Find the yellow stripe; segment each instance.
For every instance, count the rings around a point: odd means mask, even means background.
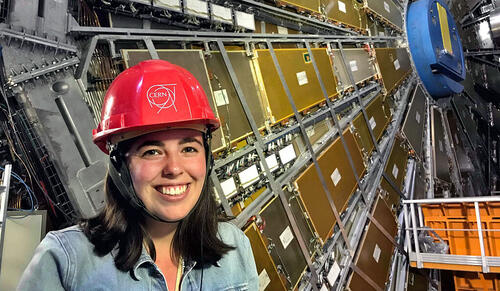
[[[452,46],[450,36],[448,21],[446,9],[438,2],[436,2],[439,15],[439,17],[441,32],[443,44],[444,49],[445,49],[451,54],[453,54]]]

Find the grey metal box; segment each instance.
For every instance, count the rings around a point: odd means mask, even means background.
[[[443,126],[443,121],[441,113],[437,108],[433,108],[432,113],[432,123],[431,121],[432,136],[433,148],[432,146],[433,156],[433,169],[434,177],[447,182],[451,183],[450,168],[449,169],[448,156],[446,151],[445,136],[445,132]]]
[[[375,76],[376,74],[376,70],[373,62],[368,52],[361,48],[356,48],[354,49],[343,49],[343,53],[345,58],[345,67],[342,61],[340,50],[335,48],[333,51],[333,59],[334,69],[337,79],[337,90],[340,92],[352,87],[352,83],[347,72],[351,71],[355,83],[358,84]]]

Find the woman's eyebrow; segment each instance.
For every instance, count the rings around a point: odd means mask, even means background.
[[[149,146],[157,146],[161,147],[164,146],[164,143],[160,141],[156,140],[144,140],[137,148],[137,150],[141,149],[142,147]]]
[[[201,146],[203,146],[203,144],[197,139],[193,137],[186,137],[182,139],[179,143],[180,145],[188,143],[195,142],[199,144]]]

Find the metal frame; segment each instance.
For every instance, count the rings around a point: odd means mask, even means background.
[[[490,231],[500,231],[500,230],[483,230],[481,223],[481,215],[479,209],[479,203],[484,202],[500,202],[500,197],[496,196],[485,196],[483,197],[468,197],[450,198],[434,199],[402,200],[404,207],[405,227],[407,242],[407,246],[411,262],[416,262],[417,268],[423,268],[425,263],[437,263],[470,266],[481,266],[482,273],[488,273],[491,266],[500,267],[500,257],[486,256],[485,251],[483,232]],[[420,251],[418,240],[418,232],[430,229],[424,226],[421,216],[423,216],[419,210],[419,222],[417,223],[415,206],[419,207],[423,204],[445,204],[447,203],[474,203],[476,221],[478,229],[466,229],[466,231],[473,232],[473,231],[478,233],[481,254],[480,256],[458,255],[446,254],[424,253]],[[442,229],[448,232],[453,231],[465,231],[464,229],[451,229]],[[413,245],[410,240],[410,231],[413,236]]]
[[[0,221],[0,270],[1,272],[1,267],[3,248],[5,232],[5,228],[7,216],[8,201],[9,195],[10,180],[11,176],[12,165],[6,164],[2,176],[2,181],[0,185],[0,216],[1,220]]]
[[[323,267],[328,256],[318,257],[314,263],[309,259],[308,250],[289,207],[287,198],[282,189],[305,166],[312,162],[321,176],[316,156],[336,134],[339,134],[350,161],[351,166],[360,190],[352,196],[349,205],[356,203],[363,199],[368,208],[363,210],[351,236],[345,232],[344,225],[353,213],[353,207],[348,207],[344,214],[340,216],[329,194],[326,194],[336,218],[339,229],[328,242],[324,254],[330,254],[341,235],[347,243],[351,262],[362,232],[369,210],[373,203],[378,181],[383,172],[383,168],[389,156],[392,143],[402,119],[407,104],[411,86],[415,83],[415,77],[409,78],[406,85],[401,85],[405,93],[394,115],[395,120],[387,129],[388,134],[381,139],[380,143],[374,142],[376,149],[373,153],[371,162],[364,178],[358,177],[351,157],[341,133],[358,113],[362,112],[367,123],[365,107],[376,95],[363,99],[362,97],[373,91],[380,92],[381,88],[378,84],[369,84],[362,88],[358,88],[350,71],[348,73],[354,89],[353,93],[333,102],[328,97],[311,50],[311,45],[317,46],[318,43],[326,43],[328,48],[333,44],[340,48],[344,67],[343,43],[384,42],[401,39],[401,37],[374,37],[358,36],[278,35],[235,33],[200,32],[194,31],[174,31],[139,29],[130,30],[86,27],[72,27],[70,31],[93,35],[82,57],[83,65],[80,65],[77,75],[80,80],[84,78],[97,43],[102,40],[110,44],[122,40],[134,40],[143,42],[154,59],[157,55],[154,42],[203,43],[206,48],[215,43],[221,54],[255,138],[256,142],[243,148],[223,159],[216,161],[214,169],[218,169],[252,152],[256,152],[262,164],[269,187],[237,216],[232,222],[238,226],[244,225],[251,216],[256,214],[269,198],[277,195],[285,206],[285,210],[300,247],[306,258],[314,282],[318,281],[319,272]],[[227,43],[236,43],[248,46],[257,43],[265,43],[269,49],[275,66],[293,110],[297,123],[278,133],[262,136],[257,127],[224,46]],[[302,43],[308,50],[327,105],[304,119],[298,112],[276,57],[272,43],[291,42]],[[294,132],[300,132],[304,138],[307,150],[295,159],[295,163],[280,176],[275,179],[266,162],[263,149],[271,142]],[[329,117],[333,118],[334,126],[315,145],[310,144],[305,128],[309,125]],[[223,209],[227,214],[232,215],[231,208],[223,193],[216,173],[212,171],[211,178],[219,195]],[[355,102],[360,104],[339,121],[337,117],[337,110],[343,110]],[[344,268],[341,272],[343,283],[350,268]],[[321,177],[323,188],[328,193],[325,180]],[[370,127],[372,142],[376,140]],[[316,285],[312,284],[308,288],[316,289]]]

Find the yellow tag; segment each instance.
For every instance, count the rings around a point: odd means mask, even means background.
[[[453,54],[452,46],[450,36],[449,26],[448,21],[446,9],[438,2],[437,1],[437,6],[439,17],[441,32],[443,44],[444,49],[451,54]]]

